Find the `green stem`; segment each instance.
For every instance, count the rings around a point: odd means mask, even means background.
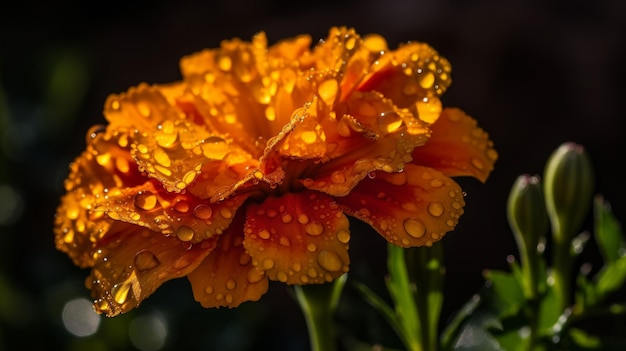
[[[332,351],[336,350],[336,346],[333,331],[333,314],[336,308],[339,298],[347,277],[345,274],[332,283],[303,285],[297,285],[294,287],[297,299],[305,318],[309,335],[311,348],[312,351]]]
[[[555,296],[557,301],[558,310],[562,311],[569,307],[572,303],[571,288],[572,283],[571,282],[573,263],[573,259],[570,252],[571,248],[571,240],[565,240],[565,242],[555,242],[554,253],[554,260],[552,270],[553,287],[555,292]],[[555,236],[562,238],[565,236]],[[569,239],[570,235],[565,238]]]

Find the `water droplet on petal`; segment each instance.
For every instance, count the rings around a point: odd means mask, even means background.
[[[304,224],[308,223],[309,219],[309,217],[305,214],[300,214],[297,219],[300,224]]]
[[[284,213],[281,218],[282,222],[286,224],[290,223],[293,219],[293,217],[292,215],[288,213]]]
[[[160,262],[157,258],[154,253],[148,250],[143,250],[135,254],[134,260],[134,264],[137,270],[142,271],[146,271],[154,268],[158,266]]]
[[[273,268],[274,268],[275,263],[273,259],[269,258],[267,258],[263,260],[262,264],[262,268],[265,270],[269,270]]]
[[[192,240],[195,234],[195,231],[191,228],[187,226],[182,226],[177,229],[176,234],[179,240],[186,242]]]
[[[247,278],[249,283],[255,283],[260,281],[264,278],[265,274],[263,271],[260,271],[254,268],[253,268],[248,271],[248,276]]]
[[[437,217],[441,216],[444,212],[444,207],[442,203],[438,202],[433,202],[428,205],[428,212],[433,216]]]
[[[305,232],[310,235],[315,236],[322,234],[324,231],[324,227],[321,223],[317,222],[310,222],[312,223],[308,223],[305,227]]]
[[[421,238],[426,232],[426,228],[424,224],[419,220],[411,218],[406,220],[405,220],[403,224],[405,231],[410,235],[415,238]]]
[[[258,235],[261,239],[265,239],[266,240],[270,238],[270,233],[269,231],[265,229],[261,229],[258,233]]]
[[[210,294],[209,295],[213,293],[214,291],[214,290],[213,286],[209,285],[207,285],[204,290],[206,294]]]
[[[341,270],[343,266],[343,263],[338,254],[332,251],[326,250],[321,250],[317,256],[317,260],[320,266],[326,270],[332,272],[336,272]]]
[[[234,290],[237,286],[237,284],[234,279],[229,279],[226,283],[226,289],[230,290]]]
[[[339,88],[337,80],[333,79],[327,79],[319,84],[318,89],[318,94],[327,105],[331,106],[336,98]]]
[[[148,191],[143,191],[136,194],[134,198],[134,202],[135,206],[143,210],[149,211],[155,208],[157,203],[157,198],[152,192]]]
[[[350,232],[346,230],[339,230],[337,233],[337,239],[342,243],[347,244],[350,240]]]
[[[438,188],[442,186],[443,185],[443,181],[441,179],[437,178],[436,178],[432,180],[431,179],[430,186],[434,188]]]
[[[211,218],[212,214],[212,210],[211,207],[206,205],[200,204],[194,208],[193,213],[197,218],[206,220],[207,219]]]
[[[285,282],[288,280],[288,276],[285,272],[281,271],[280,270],[277,274],[277,280],[284,283]]]
[[[223,218],[228,219],[230,219],[233,215],[232,211],[228,208],[226,207],[222,207],[220,210],[220,214]]]

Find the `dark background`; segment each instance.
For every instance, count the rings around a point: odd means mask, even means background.
[[[102,319],[96,334],[80,338],[68,333],[61,319],[63,306],[71,299],[90,297],[82,282],[89,272],[74,267],[68,257],[54,249],[52,223],[68,164],[83,150],[85,133],[91,125],[105,122],[101,112],[107,94],[121,92],[141,82],[165,83],[181,79],[177,64],[181,56],[206,48],[218,47],[221,40],[236,37],[248,40],[258,31],[266,31],[270,42],[307,32],[315,40],[326,37],[329,27],[339,25],[353,26],[360,34],[376,32],[386,37],[391,47],[408,40],[428,42],[453,64],[453,84],[443,98],[444,105],[460,107],[475,117],[492,138],[500,156],[490,180],[484,185],[472,179],[460,179],[468,205],[458,228],[443,240],[448,271],[442,325],[483,284],[482,271],[487,268],[507,269],[506,256],[517,252],[506,220],[505,206],[509,190],[516,177],[522,173],[541,174],[548,155],[562,142],[573,141],[586,146],[597,173],[596,189],[610,202],[617,217],[626,221],[626,191],[623,182],[626,85],[626,2],[621,0],[573,1],[370,0],[366,1],[268,1],[232,0],[201,3],[185,0],[176,2],[156,1],[58,1],[45,4],[22,1],[1,5],[0,16],[0,349],[118,350],[185,349],[236,350],[266,349],[287,350],[308,348],[305,323],[288,287],[271,283],[269,293],[259,302],[245,304],[237,309],[206,310],[194,302],[186,279],[168,282],[134,312],[112,319]],[[351,277],[363,281],[384,295],[385,241],[356,223],[353,228]],[[348,286],[337,319],[351,335],[365,342],[401,347],[378,314],[364,305]],[[163,344],[141,343],[129,336],[145,315],[164,325],[168,333]],[[143,334],[157,333],[146,324]]]

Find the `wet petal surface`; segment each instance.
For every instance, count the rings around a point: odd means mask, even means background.
[[[195,300],[199,302],[204,308],[219,307],[236,307],[246,301],[256,301],[268,290],[268,280],[263,271],[259,270],[252,265],[251,258],[243,247],[243,225],[245,214],[238,214],[230,229],[220,237],[216,248],[188,277],[191,283]]]
[[[429,168],[409,164],[403,172],[394,174],[378,173],[375,178],[363,180],[348,196],[336,199],[346,213],[362,220],[369,224],[391,243],[403,247],[430,246],[454,228],[463,212],[464,201],[461,189],[454,181],[441,173]]]
[[[322,283],[331,281],[349,270],[349,262],[348,247],[350,236],[348,219],[330,197],[316,192],[307,191],[297,194],[287,194],[281,197],[267,197],[262,204],[250,204],[247,209],[247,218],[244,230],[244,245],[252,260],[252,264],[267,275],[269,279],[291,284]]]
[[[431,167],[440,171],[449,176],[471,176],[485,182],[493,168],[498,155],[493,146],[493,142],[488,138],[488,134],[477,125],[476,121],[461,110],[456,108],[445,108],[441,117],[432,127],[433,135],[427,144],[416,149],[413,153],[414,163]]]
[[[173,237],[167,237],[140,227],[125,223],[117,222],[110,229],[108,234],[97,244],[92,252],[94,263],[91,274],[86,281],[87,287],[91,289],[96,311],[105,314],[110,317],[129,311],[139,305],[144,299],[150,295],[165,281],[185,276],[194,270],[215,247],[217,239],[213,238],[190,247]]]

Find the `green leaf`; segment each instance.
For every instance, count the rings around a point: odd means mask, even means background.
[[[595,287],[599,300],[601,300],[611,293],[617,290],[623,285],[626,280],[626,256],[623,256],[611,263],[604,266],[596,276],[597,282]]]
[[[575,328],[570,328],[569,332],[569,336],[579,349],[584,350],[602,350],[603,348],[602,341],[596,336],[589,334],[581,329]]]
[[[493,292],[493,307],[500,311],[500,316],[516,314],[524,303],[523,289],[521,283],[516,276],[506,272],[490,270],[485,273],[485,278],[492,284]]]
[[[405,345],[411,342],[408,340],[404,340],[403,328],[398,316],[395,313],[392,307],[390,306],[372,290],[364,284],[357,281],[352,281],[353,286],[369,304],[381,314],[386,320],[399,337],[400,337]]]
[[[622,255],[623,257],[626,250],[626,245],[624,233],[622,232],[620,223],[615,218],[612,213],[610,206],[601,196],[596,196],[594,203],[595,231],[595,239],[605,262],[609,263],[618,260]]]

